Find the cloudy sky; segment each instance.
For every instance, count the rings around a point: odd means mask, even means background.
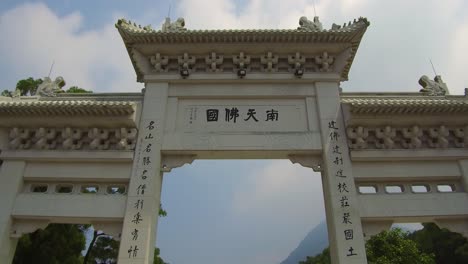
[[[258,264],[277,263],[286,257],[308,231],[324,218],[323,200],[319,175],[287,161],[196,161],[192,165],[177,169],[165,176],[162,200],[169,216],[161,220],[159,227],[158,245],[165,260],[173,264],[197,263]],[[37,78],[47,76],[51,65],[55,61],[52,76],[62,75],[69,85],[75,85],[98,92],[121,92],[140,91],[143,85],[135,81],[136,77],[126,51],[114,25],[118,18],[124,17],[143,25],[151,24],[158,29],[168,12],[170,0],[116,1],[77,1],[67,0],[33,1],[1,0],[0,5],[0,89],[13,89],[18,79],[31,76]],[[363,16],[368,18],[371,24],[362,42],[349,76],[350,81],[342,83],[344,91],[418,91],[417,79],[424,74],[434,77],[429,61],[431,57],[438,74],[442,75],[452,94],[461,94],[468,85],[468,15],[468,1],[458,0],[435,1],[425,0],[394,0],[390,1],[362,0],[315,0],[317,13],[326,28]],[[299,16],[314,17],[313,0],[285,1],[281,0],[173,0],[171,18],[184,17],[188,29],[249,28],[297,28]]]

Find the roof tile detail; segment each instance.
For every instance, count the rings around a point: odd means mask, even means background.
[[[45,115],[78,116],[126,116],[134,113],[134,102],[114,101],[82,101],[84,100],[76,101],[32,101],[12,100],[10,101],[0,101],[0,115]]]

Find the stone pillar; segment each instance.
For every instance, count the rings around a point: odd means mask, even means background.
[[[135,152],[131,178],[128,193],[127,205],[124,220],[118,259],[118,264],[149,264],[153,263],[155,245],[162,184],[161,159],[161,151],[168,93],[168,84],[164,83],[148,83],[145,90],[143,106],[139,125],[138,140]]]
[[[365,245],[357,201],[356,192],[352,170],[343,118],[339,93],[339,84],[331,82],[316,82],[316,87],[318,114],[320,122],[323,150],[322,179],[330,246],[331,264],[360,264],[367,263]]]
[[[25,161],[5,161],[0,168],[0,193],[2,197],[0,200],[0,263],[11,263],[13,259],[18,239],[11,236],[12,224],[11,212],[17,195],[20,191],[23,185],[23,175],[25,167]]]
[[[462,178],[461,183],[464,190],[464,192],[468,192],[468,160],[459,160],[459,164],[462,174]]]

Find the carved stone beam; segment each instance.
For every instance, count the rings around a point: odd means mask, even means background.
[[[195,160],[196,156],[197,155],[164,155],[162,158],[161,167],[161,171],[164,172],[170,172],[173,168],[177,168],[182,166],[186,164],[190,164]]]
[[[320,156],[310,155],[288,155],[288,157],[293,164],[297,163],[305,167],[311,168],[316,172],[321,172],[322,170],[322,159]]]
[[[50,222],[47,220],[41,220],[33,219],[23,220],[15,219],[11,228],[11,232],[10,235],[12,238],[19,238],[23,235],[26,234],[31,233],[39,229],[45,229],[48,225]]]

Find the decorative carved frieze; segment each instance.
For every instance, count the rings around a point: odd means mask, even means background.
[[[87,129],[66,127],[67,128],[11,128],[9,136],[9,148],[15,150],[25,150],[29,149],[44,150],[133,150],[135,147],[137,132],[137,128],[91,128]]]
[[[214,74],[221,73],[232,73],[239,74],[239,70],[245,71],[245,74],[250,73],[267,73],[271,74],[280,73],[292,73],[296,75],[300,71],[302,76],[303,72],[312,73],[334,73],[333,67],[335,60],[335,56],[325,52],[309,54],[305,54],[300,52],[281,54],[275,54],[268,51],[263,54],[259,53],[254,54],[250,54],[243,52],[236,54],[214,52],[202,54],[194,54],[184,53],[180,55],[174,55],[170,56],[158,53],[147,57],[149,62],[153,66],[152,71],[155,74],[165,74],[167,73],[180,74],[185,77],[195,73],[210,73]]]
[[[443,125],[439,126],[423,127],[415,125],[410,127],[393,127],[389,126],[377,127],[371,127],[355,126],[347,128],[348,142],[350,149],[411,149],[434,148],[468,148],[468,125],[463,127],[448,127]]]

